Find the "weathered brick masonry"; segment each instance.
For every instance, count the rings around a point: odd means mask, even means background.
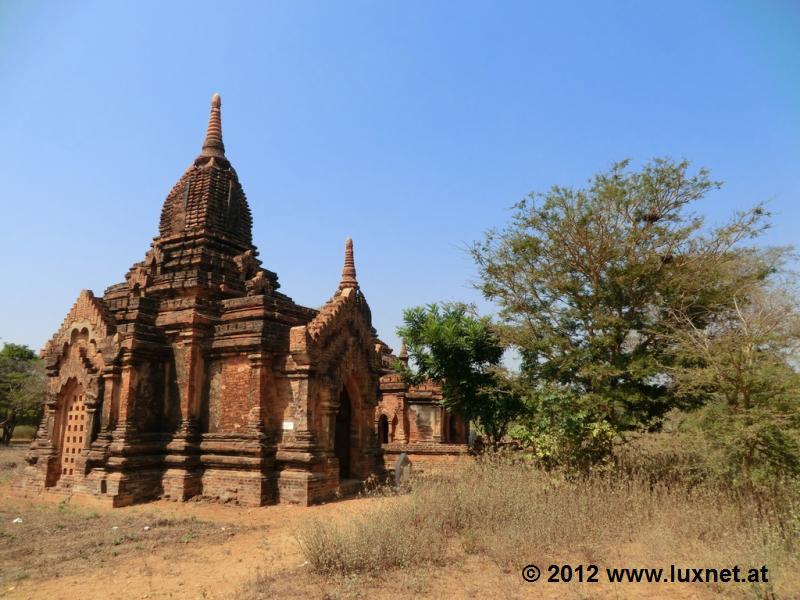
[[[384,454],[384,465],[391,469],[401,453],[406,453],[413,463],[424,463],[430,466],[447,464],[468,457],[467,440],[470,428],[457,415],[449,413],[441,404],[442,396],[442,387],[432,381],[416,386],[408,386],[392,368],[396,361],[407,363],[408,357],[404,345],[396,358],[387,350],[383,356],[385,370],[380,379],[381,397],[377,413],[377,430]]]
[[[227,159],[222,139],[220,98],[215,94],[203,149],[165,198],[158,233],[142,261],[133,265],[121,283],[109,287],[101,298],[84,289],[61,326],[43,351],[49,382],[45,413],[28,457],[29,465],[21,484],[26,491],[88,494],[107,499],[117,506],[163,497],[184,500],[195,495],[252,505],[286,502],[308,504],[332,497],[337,490],[385,470],[378,430],[386,413],[394,420],[415,395],[397,385],[386,387],[381,377],[392,379],[390,350],[375,336],[369,307],[357,281],[351,240],[347,239],[343,272],[337,291],[319,311],[298,305],[279,291],[278,275],[262,267],[253,239],[250,208],[235,170]],[[427,439],[419,430],[429,421],[404,418],[403,425],[394,424],[392,439],[404,430],[404,442]],[[430,441],[442,441],[465,428],[439,422],[440,434],[430,433]]]

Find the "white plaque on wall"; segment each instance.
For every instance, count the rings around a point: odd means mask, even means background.
[[[293,430],[294,428],[294,422],[292,421],[283,421],[283,425],[282,426],[283,430]]]

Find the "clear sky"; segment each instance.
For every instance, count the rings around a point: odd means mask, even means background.
[[[218,2],[48,2],[0,0],[0,339],[40,347],[57,329],[82,287],[101,294],[143,256],[155,234],[163,198],[201,148],[212,92],[222,94],[225,147],[246,191],[254,215],[254,239],[266,267],[278,272],[283,291],[304,305],[318,307],[332,295],[339,281],[345,237],[354,237],[358,274],[380,336],[397,349],[396,330],[404,307],[441,300],[481,301],[471,284],[476,272],[463,247],[508,220],[510,206],[530,191],[584,183],[590,175],[625,157],[640,163],[654,156],[686,157],[727,184],[707,200],[703,212],[716,223],[733,210],[765,199],[778,215],[765,243],[794,244],[800,225],[800,1],[581,2],[346,1]]]

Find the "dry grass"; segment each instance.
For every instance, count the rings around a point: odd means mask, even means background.
[[[392,509],[377,510],[343,525],[328,523],[318,520],[312,520],[300,531],[299,540],[304,553],[317,572],[332,575],[341,574],[345,575],[372,570],[378,572],[386,568],[402,568],[421,563],[441,563],[446,556],[448,539],[444,536],[431,536],[429,531],[442,531],[446,525],[442,518],[446,516],[442,511],[424,512],[424,507],[404,499]]]
[[[30,441],[34,438],[36,433],[37,427],[30,425],[17,425],[14,430],[13,440],[18,441]]]
[[[342,525],[313,521],[298,534],[302,549],[313,570],[328,577],[383,573],[391,569],[460,562],[467,555],[484,556],[516,574],[524,564],[597,564],[602,567],[660,567],[674,564],[693,567],[768,566],[774,583],[763,586],[720,587],[717,591],[729,595],[735,592],[747,597],[792,598],[800,596],[800,552],[800,500],[794,490],[783,490],[777,496],[753,492],[737,492],[667,476],[668,483],[660,483],[640,470],[630,469],[623,474],[596,476],[574,481],[501,458],[464,466],[460,471],[416,482],[412,492],[388,506],[381,506]]]

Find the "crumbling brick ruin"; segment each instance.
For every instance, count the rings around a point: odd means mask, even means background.
[[[143,261],[132,265],[123,282],[109,287],[101,298],[84,289],[61,326],[43,351],[49,383],[44,415],[28,457],[28,465],[21,486],[27,491],[94,495],[119,506],[162,497],[183,500],[197,496],[254,505],[282,502],[309,504],[327,499],[384,470],[383,452],[377,435],[384,418],[398,419],[397,398],[406,403],[417,397],[392,379],[389,349],[375,336],[369,307],[357,281],[351,240],[347,240],[342,278],[332,298],[318,311],[298,305],[279,291],[278,276],[263,267],[253,244],[251,212],[236,172],[226,156],[222,138],[220,97],[215,94],[202,151],[168,194],[161,213],[159,231]],[[393,424],[392,441],[441,440],[441,432],[422,437],[405,416],[402,425]]]
[[[413,463],[432,463],[451,462],[467,455],[469,428],[458,415],[449,413],[441,404],[442,396],[441,386],[433,382],[427,382],[417,386],[410,386],[405,383],[399,373],[392,368],[397,360],[407,364],[408,357],[404,344],[396,358],[389,352],[384,352],[384,373],[380,379],[381,398],[377,413],[377,431],[384,453],[384,460],[387,467],[391,467],[401,453],[406,453]]]

